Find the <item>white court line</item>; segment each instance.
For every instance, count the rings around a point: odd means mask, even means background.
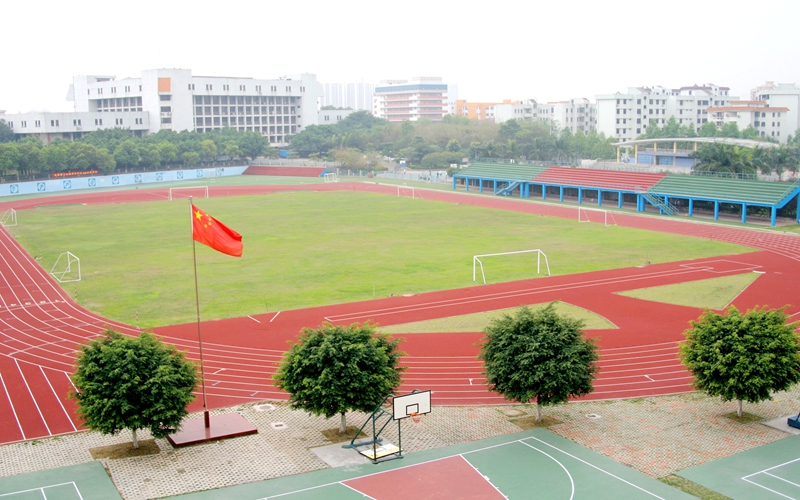
[[[3,497],[37,491],[41,492],[42,498],[46,499],[47,497],[44,490],[48,488],[53,488],[68,485],[72,485],[76,493],[81,500],[83,498],[75,482],[65,482],[41,487],[0,494],[0,497]]]
[[[500,495],[507,499],[509,498],[495,485],[492,482],[488,477],[483,475],[475,466],[463,457],[463,455],[458,455],[459,459],[460,458],[476,472],[482,476],[490,486],[496,490]],[[574,482],[572,488],[573,494],[570,498],[570,500],[573,498],[574,494]],[[572,481],[571,475],[569,476],[571,483]],[[567,472],[568,476],[569,474],[568,470]]]
[[[575,489],[575,485],[572,476],[567,468],[559,461],[554,457],[547,453],[529,444],[524,442],[524,440],[520,440],[520,443],[533,449],[541,453],[557,463],[566,473],[570,481],[571,487],[571,491],[570,500],[574,499]]]
[[[247,317],[252,320],[260,324],[261,322],[255,318],[249,315]]]
[[[271,318],[270,323],[272,323],[277,317],[281,312],[282,311],[279,311]]]
[[[628,481],[605,470],[556,447],[538,438],[532,436],[524,439],[533,439],[560,452],[593,468],[631,486],[641,491],[661,500],[665,500],[663,498]]]
[[[753,485],[782,497],[792,500],[797,500],[793,497],[788,496],[757,483],[748,479],[744,478],[741,479]]]

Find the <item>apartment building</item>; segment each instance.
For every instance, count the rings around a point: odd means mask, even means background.
[[[726,107],[737,98],[729,96],[730,88],[711,84],[682,87],[677,89],[668,89],[660,86],[652,87],[630,87],[626,93],[596,95],[597,130],[622,142],[632,140],[645,133],[652,119],[659,126],[663,126],[673,115],[680,125],[693,126],[696,130],[709,120],[708,107]]]
[[[15,133],[24,136],[32,135],[48,143],[56,138],[72,140],[94,130],[117,127],[128,128],[139,134],[153,133],[164,130],[209,132],[213,130],[229,127],[242,131],[255,131],[268,138],[271,145],[282,146],[288,144],[288,137],[299,132],[305,127],[318,122],[318,111],[323,89],[314,75],[306,74],[269,80],[235,77],[196,76],[186,69],[143,70],[140,77],[118,79],[114,76],[102,75],[75,76],[68,92],[68,100],[73,101],[75,111],[71,113],[28,113],[2,116]]]
[[[780,107],[770,106],[767,101],[757,100],[749,100],[747,101],[731,101],[730,106],[714,107],[708,108],[709,121],[714,122],[719,129],[727,123],[736,123],[739,130],[743,130],[750,126],[754,128],[760,137],[768,137],[784,143],[787,137],[794,131],[790,128],[789,111],[789,107]]]
[[[596,109],[595,105],[585,98],[578,98],[565,101],[548,102],[547,105],[550,109],[549,118],[552,122],[554,126],[560,129],[568,129],[574,134],[579,131],[587,134],[596,128]]]
[[[792,83],[775,84],[774,82],[769,81],[764,84],[751,91],[751,100],[766,102],[768,106],[778,108],[787,108],[787,111],[779,117],[780,126],[776,133],[781,132],[780,138],[776,137],[780,142],[786,142],[790,134],[796,135],[800,126],[800,89],[796,84]],[[766,116],[762,116],[771,126],[772,118],[769,114]]]
[[[495,121],[496,112],[496,106],[507,105],[521,105],[522,101],[503,100],[502,103],[486,102],[470,102],[458,99],[455,103],[455,114],[459,116],[464,116],[470,119],[480,121]]]
[[[322,102],[322,106],[332,106],[337,108],[372,111],[373,96],[375,84],[363,83],[324,83],[324,96]]]
[[[441,77],[417,77],[410,80],[383,80],[380,85],[376,86],[373,95],[373,115],[392,122],[415,121],[422,119],[428,119],[434,121],[441,121],[446,114],[453,114],[457,95],[456,87],[442,82]]]

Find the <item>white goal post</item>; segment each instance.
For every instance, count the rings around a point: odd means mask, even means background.
[[[415,199],[422,199],[422,195],[418,190],[413,187],[404,184],[397,186],[397,197],[407,197]]]
[[[59,255],[58,259],[52,268],[49,274],[61,283],[80,281],[81,277],[80,259],[70,252],[68,251]]]
[[[533,249],[531,250],[527,250],[508,252],[488,254],[476,255],[473,258],[473,282],[477,281],[476,276],[476,272],[478,265],[480,268],[484,285],[486,281],[483,264],[481,258],[531,253],[537,253],[537,274],[541,274],[541,261],[543,257],[548,276],[551,276],[549,265],[546,254],[539,249]]]
[[[0,216],[0,225],[7,227],[12,226],[17,226],[17,215],[15,209],[9,209],[5,211]]]
[[[323,177],[325,183],[335,183],[339,181],[337,173],[333,172],[334,173],[325,173]]]
[[[190,197],[204,198],[208,198],[208,186],[189,186],[185,187],[175,187],[169,188],[169,193],[168,198],[170,201],[176,199],[186,199]]]
[[[579,223],[590,222],[600,222],[600,213],[602,216],[604,226],[616,226],[617,224],[615,219],[613,213],[603,209],[599,209],[579,207],[578,210],[578,219]]]

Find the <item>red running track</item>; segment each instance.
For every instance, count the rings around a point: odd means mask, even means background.
[[[691,379],[677,359],[677,344],[689,322],[703,313],[700,309],[649,302],[616,295],[621,291],[755,271],[763,274],[733,302],[741,310],[760,305],[779,308],[790,303],[787,313],[800,320],[800,280],[794,279],[800,270],[800,238],[791,235],[689,222],[685,220],[614,214],[618,225],[697,236],[747,245],[759,251],[739,255],[473,287],[406,297],[396,297],[203,323],[206,389],[210,409],[250,402],[287,398],[271,384],[271,375],[287,344],[303,327],[327,321],[344,324],[369,320],[384,326],[475,312],[560,300],[591,310],[612,322],[618,328],[588,331],[601,346],[600,370],[591,399],[623,398],[689,392]],[[128,334],[138,334],[135,328],[100,318],[76,304],[3,228],[0,233],[0,444],[72,432],[82,429],[73,402],[67,396],[72,386],[69,378],[78,346],[99,334],[108,326]],[[417,388],[433,390],[434,404],[468,405],[504,403],[502,398],[486,390],[475,345],[481,333],[403,334],[404,364],[408,366],[400,392]],[[533,214],[576,218],[577,206],[530,203],[512,199],[465,195],[457,192],[424,191],[425,199],[520,211]],[[45,204],[84,203],[121,203],[167,199],[167,188],[39,198],[0,206],[19,210]],[[316,191],[336,189],[370,191],[396,195],[396,187],[367,183],[341,183],[298,186],[210,187],[210,196],[241,195],[303,189]],[[198,359],[196,324],[158,328],[157,333],[186,352],[190,359]],[[190,409],[201,409],[199,399]]]

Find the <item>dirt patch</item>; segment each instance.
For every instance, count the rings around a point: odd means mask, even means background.
[[[105,458],[112,459],[118,459],[158,454],[160,453],[160,449],[153,438],[139,441],[139,447],[134,450],[132,442],[118,444],[88,449],[94,460]]]
[[[541,420],[536,422],[536,416],[531,416],[511,420],[509,421],[524,430],[528,430],[534,428],[544,428],[563,423],[563,421],[551,416],[543,416]]]
[[[739,423],[743,423],[760,422],[764,420],[762,417],[752,414],[746,412],[742,412],[742,416],[740,418],[737,414],[737,412],[730,412],[732,413],[723,414],[722,416],[729,419]]]
[[[337,443],[341,442],[350,441],[355,437],[359,430],[359,428],[355,426],[347,426],[345,433],[339,433],[339,428],[329,429],[321,431],[324,437],[332,443]],[[366,437],[366,433],[365,435],[362,431],[357,437]]]

